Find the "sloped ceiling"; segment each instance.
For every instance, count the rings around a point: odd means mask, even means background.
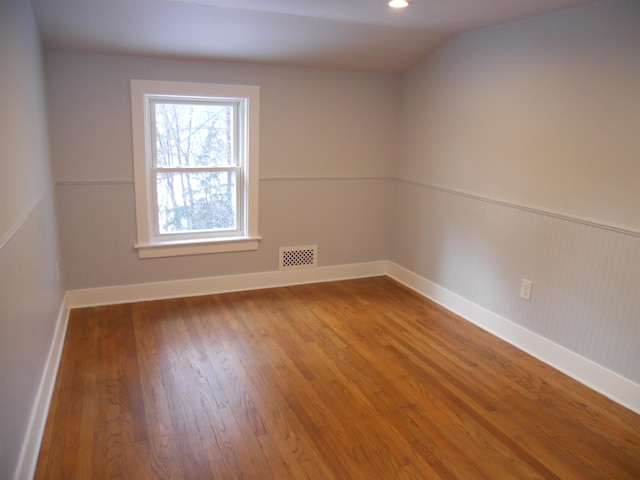
[[[406,70],[458,33],[521,18],[543,14],[594,2],[590,0],[415,0],[405,10],[394,10],[387,5],[387,0],[31,0],[45,48],[108,53],[120,53],[231,60],[302,66],[398,73]]]

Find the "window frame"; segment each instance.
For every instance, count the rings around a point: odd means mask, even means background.
[[[133,79],[131,83],[131,97],[137,241],[135,245],[140,258],[147,258],[238,251],[257,250],[261,238],[258,233],[259,135],[259,87],[254,85],[217,84],[144,80]],[[151,120],[151,102],[163,99],[206,102],[238,102],[240,128],[244,130],[243,138],[238,138],[239,170],[235,181],[238,192],[237,208],[242,210],[239,216],[241,223],[233,232],[192,232],[168,234],[161,234],[156,230],[157,212],[156,188],[152,182],[156,183]]]
[[[148,166],[148,174],[147,187],[150,191],[152,213],[149,219],[153,222],[152,235],[161,242],[175,240],[218,238],[225,238],[241,236],[246,229],[244,202],[244,175],[246,160],[245,150],[246,124],[245,116],[247,111],[245,98],[215,97],[205,97],[195,98],[191,97],[159,96],[148,96],[149,117],[145,119],[147,123],[151,158],[147,158]],[[157,121],[153,121],[157,104],[196,105],[210,105],[231,107],[234,113],[232,125],[233,137],[231,144],[231,163],[227,166],[158,166],[158,158],[157,145],[155,141],[157,129]],[[236,209],[235,228],[217,231],[211,230],[160,233],[160,219],[157,179],[158,173],[215,173],[218,172],[233,172],[235,176],[236,190],[235,199]]]

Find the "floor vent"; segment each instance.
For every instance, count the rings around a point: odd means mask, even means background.
[[[284,247],[279,249],[279,270],[290,270],[317,267],[317,245],[312,246],[294,247]]]

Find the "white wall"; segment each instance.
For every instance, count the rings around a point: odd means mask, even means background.
[[[391,259],[406,268],[635,382],[640,382],[640,42],[640,3],[630,0],[607,1],[461,35],[405,75],[402,88],[402,155],[398,168],[397,197]],[[520,278],[534,280],[532,301],[527,302],[518,298]]]
[[[20,454],[29,433],[29,421],[37,399],[40,384],[53,340],[55,326],[62,300],[62,290],[56,275],[57,246],[52,184],[50,180],[45,108],[39,41],[29,1],[5,0],[0,3],[0,128],[0,276],[0,479],[12,479],[19,463]]]
[[[392,176],[396,157],[399,77],[391,75],[356,73],[243,64],[136,57],[47,52],[46,65],[54,173],[57,183],[61,238],[69,288],[74,289],[277,270],[278,247],[318,244],[319,265],[327,266],[387,259],[393,195]],[[132,150],[129,82],[131,78],[226,83],[255,84],[261,86],[260,209],[259,230],[264,239],[258,251],[139,260],[133,246],[136,240],[133,188]]]

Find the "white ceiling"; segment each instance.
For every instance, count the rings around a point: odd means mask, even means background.
[[[395,10],[388,7],[387,0],[31,0],[45,47],[78,51],[176,56],[271,63],[289,65],[383,72],[401,72],[416,64],[419,60],[458,33],[521,18],[547,13],[590,3],[595,0],[416,0],[405,10]]]

